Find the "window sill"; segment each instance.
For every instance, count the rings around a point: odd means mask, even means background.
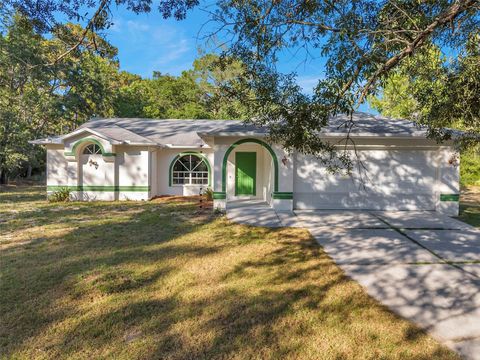
[[[206,184],[172,184],[171,187],[207,187],[210,185]]]

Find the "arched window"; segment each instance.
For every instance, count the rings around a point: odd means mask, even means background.
[[[102,152],[100,146],[96,144],[90,144],[84,148],[83,153],[84,154],[102,154]]]
[[[208,185],[209,179],[209,172],[208,166],[205,159],[201,157],[194,154],[187,154],[189,155],[184,155],[178,158],[173,165],[172,178],[172,185]]]

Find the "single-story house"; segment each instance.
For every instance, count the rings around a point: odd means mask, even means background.
[[[160,195],[194,195],[208,188],[213,189],[214,207],[224,209],[230,201],[245,199],[261,199],[277,210],[310,209],[432,210],[452,215],[458,215],[459,187],[459,165],[452,142],[440,144],[426,137],[426,131],[406,120],[394,120],[362,113],[355,113],[353,119],[356,125],[349,134],[355,145],[345,143],[346,129],[340,125],[347,119],[341,116],[333,117],[328,126],[321,130],[321,136],[327,141],[349,151],[356,151],[364,166],[363,181],[345,175],[329,173],[324,165],[315,157],[298,153],[288,153],[279,145],[267,142],[266,129],[232,120],[171,120],[128,118],[93,119],[69,134],[51,138],[36,140],[31,143],[45,145],[47,150],[47,188],[48,194],[66,186],[75,198],[83,200],[147,200]]]

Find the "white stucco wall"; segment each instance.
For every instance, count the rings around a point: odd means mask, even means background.
[[[364,167],[363,171],[354,171],[353,179],[347,176],[329,174],[320,162],[310,156],[297,155],[295,161],[294,194],[294,208],[303,209],[363,209],[386,210],[436,210],[453,215],[458,214],[458,201],[440,201],[441,194],[458,194],[459,174],[459,168],[448,163],[448,159],[452,157],[453,151],[451,147],[439,147],[426,140],[421,140],[416,142],[396,141],[386,139],[383,147],[360,144],[357,148],[358,155]],[[362,182],[360,177],[362,173]]]
[[[452,147],[442,146],[437,150],[437,162],[438,166],[437,179],[435,190],[435,203],[437,211],[448,215],[457,216],[459,212],[459,200],[451,200],[442,199],[442,197],[447,197],[460,194],[460,157],[457,155]]]
[[[147,147],[133,146],[122,146],[114,146],[116,154],[115,160],[117,173],[116,180],[118,187],[118,199],[123,200],[148,200],[151,196],[150,174],[151,170],[151,158],[152,150]]]
[[[180,149],[158,149],[156,152],[156,178],[153,179],[154,183],[155,192],[154,196],[165,195],[176,195],[181,196],[198,195],[201,187],[204,191],[205,189],[212,186],[200,185],[170,185],[169,179],[170,175],[169,173],[170,165],[177,155],[187,152],[196,152],[201,153],[206,156],[212,169],[211,175],[212,181],[214,177],[213,164],[214,159],[213,156],[213,150],[206,148],[182,148]]]
[[[146,147],[122,146],[112,146],[103,139],[91,134],[85,134],[69,138],[64,145],[47,145],[47,191],[51,193],[60,187],[70,187],[72,197],[79,200],[146,200],[150,198],[149,186],[150,162],[151,150]],[[82,142],[74,149],[75,144],[86,138],[96,140],[102,145],[106,153],[114,153],[116,156],[90,155],[82,154],[83,150],[90,142]]]
[[[263,176],[263,197],[270,205],[272,202],[272,197],[274,176],[273,169],[273,161],[269,152],[263,149],[263,170],[262,168]]]
[[[149,195],[150,198],[154,197],[157,193],[158,188],[157,177],[158,166],[157,153],[157,149],[155,149],[150,152],[149,163],[150,161],[149,168],[150,166],[149,175],[150,192]]]
[[[46,145],[47,153],[47,168],[46,175],[47,185],[54,186],[77,186],[77,162],[69,162],[64,155],[64,149],[63,145]]]
[[[81,191],[75,192],[77,200],[116,200],[115,195],[113,191],[109,190],[101,191],[98,187],[94,192],[94,187],[101,186],[99,187],[110,189],[115,186],[115,159],[110,159],[107,162],[102,155],[88,155],[80,154],[78,157],[78,185],[82,187]]]
[[[274,199],[274,172],[271,154],[262,146],[255,143],[247,143],[236,146],[229,156],[227,166],[226,193],[228,201],[238,199],[235,195],[235,154],[239,151],[253,151],[257,153],[257,185],[255,198],[265,200],[278,210],[301,209],[330,209],[435,210],[452,215],[458,215],[459,174],[458,157],[455,163],[455,152],[451,146],[439,146],[431,141],[423,139],[395,139],[377,138],[357,140],[357,151],[364,166],[363,183],[359,181],[359,174],[355,173],[354,180],[347,176],[329,174],[321,163],[312,157],[298,154],[291,157],[279,146],[271,146],[278,161],[278,194]],[[71,187],[76,198],[88,200],[145,200],[157,195],[198,195],[201,185],[169,185],[169,166],[178,154],[186,152],[202,152],[207,158],[211,167],[211,181],[215,192],[222,192],[222,168],[224,155],[231,145],[242,138],[236,137],[217,137],[209,141],[210,148],[163,149],[131,146],[113,146],[103,139],[91,134],[81,134],[68,140],[65,145],[47,145],[47,183],[49,192],[61,186]],[[98,155],[80,155],[86,142],[76,148],[77,153],[70,155],[75,143],[85,137],[92,138],[102,144],[104,151],[116,154],[109,157]],[[224,207],[227,201],[218,198],[214,204]],[[91,166],[90,158],[98,167]],[[293,200],[288,198],[293,192]]]

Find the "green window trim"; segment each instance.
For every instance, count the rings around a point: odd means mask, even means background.
[[[220,200],[226,199],[226,192],[214,192],[213,195],[213,199]]]
[[[222,193],[226,193],[227,164],[229,156],[234,149],[238,146],[245,143],[255,143],[260,145],[267,149],[272,157],[274,165],[274,192],[278,192],[278,160],[276,155],[272,148],[266,143],[258,139],[252,138],[243,139],[239,140],[231,145],[227,150],[224,156],[222,164]]]
[[[204,153],[192,151],[188,152],[183,152],[176,155],[170,164],[169,169],[169,187],[172,187],[173,169],[173,167],[176,161],[183,156],[188,155],[195,155],[201,158],[202,158],[206,165],[208,170],[208,182],[207,186],[211,187],[212,185],[211,176],[212,178],[212,172],[210,164],[207,157]],[[198,184],[198,186],[203,186],[200,184]],[[188,185],[186,186],[190,186],[192,185]],[[196,186],[195,183],[194,186]],[[179,185],[182,186],[184,185]]]
[[[47,191],[56,191],[67,188],[70,191],[81,191],[104,192],[150,192],[150,186],[139,186],[135,185],[131,186],[109,186],[81,185],[74,186],[68,185],[47,185]]]
[[[99,146],[101,150],[102,154],[102,156],[109,157],[113,157],[117,155],[115,153],[111,153],[105,152],[105,150],[103,146],[97,139],[91,138],[85,138],[78,141],[74,144],[71,152],[64,152],[65,157],[66,156],[75,156],[77,152],[78,147],[83,144],[86,143],[93,143]]]
[[[272,194],[272,198],[274,199],[278,199],[287,200],[293,199],[293,192],[273,192]]]
[[[440,201],[444,202],[446,201],[459,202],[460,196],[459,194],[440,194]]]

